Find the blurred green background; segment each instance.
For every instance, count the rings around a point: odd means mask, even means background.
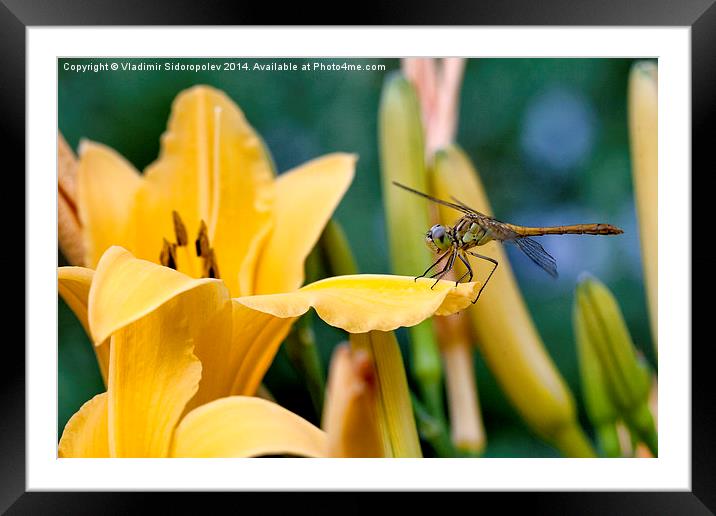
[[[550,353],[578,399],[582,423],[589,429],[582,407],[571,314],[574,286],[579,273],[587,270],[605,282],[618,298],[636,344],[655,367],[646,308],[630,169],[626,105],[627,79],[632,59],[471,59],[467,63],[462,91],[457,140],[477,166],[498,219],[532,226],[607,221],[626,230],[620,238],[543,237],[540,242],[557,259],[560,277],[555,281],[508,245],[509,257],[537,326]],[[307,160],[336,150],[360,155],[355,180],[336,213],[349,238],[362,273],[389,273],[382,205],[377,146],[377,112],[384,76],[399,68],[398,59],[327,59],[323,63],[383,64],[385,71],[208,71],[105,71],[80,73],[67,70],[65,64],[179,62],[165,59],[59,60],[58,126],[74,150],[83,137],[112,146],[141,170],[158,156],[160,135],[165,128],[172,100],[181,90],[196,84],[210,84],[225,91],[240,107],[265,140],[281,173]],[[76,318],[60,298],[59,303],[59,372],[58,437],[70,416],[90,397],[104,390],[89,341]],[[481,358],[475,354],[480,399],[487,432],[487,457],[557,456],[557,452],[531,435],[504,397]],[[282,350],[265,380],[278,402],[317,422],[307,393]],[[344,335],[315,321],[322,356],[327,364],[332,348]],[[235,59],[249,64],[279,62],[301,64],[318,60]],[[227,59],[181,59],[181,63],[225,63]]]

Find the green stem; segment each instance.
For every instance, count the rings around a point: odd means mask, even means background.
[[[322,364],[311,325],[312,315],[308,314],[300,318],[287,338],[284,345],[290,360],[295,369],[305,382],[314,407],[319,418],[322,414],[325,388],[325,377]]]
[[[579,458],[592,458],[597,456],[590,442],[579,425],[575,422],[566,425],[559,430],[550,440],[554,446],[560,450],[566,457]]]
[[[645,402],[624,416],[626,422],[630,429],[641,441],[645,443],[654,457],[658,457],[658,436],[652,415],[647,403]]]
[[[615,423],[608,423],[597,427],[596,430],[597,440],[599,444],[599,447],[606,457],[614,458],[622,456],[622,452]]]
[[[411,392],[411,399],[416,419],[419,434],[421,438],[429,443],[439,457],[446,458],[458,456],[451,441],[446,425],[431,415],[419,400],[415,394]]]
[[[336,220],[331,219],[326,226],[320,239],[319,243],[325,263],[329,271],[331,276],[348,275],[358,274],[358,268],[347,238],[341,225]]]
[[[443,375],[441,359],[438,347],[434,337],[434,329],[432,320],[427,320],[422,323],[409,329],[412,361],[412,370],[416,381],[419,387],[421,396],[426,409],[431,416],[446,426],[443,396]]]

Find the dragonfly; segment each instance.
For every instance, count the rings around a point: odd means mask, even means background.
[[[435,262],[419,276],[415,280],[422,278],[445,261],[443,267],[428,278],[437,278],[431,289],[453,268],[458,258],[465,266],[467,271],[456,281],[456,285],[466,278],[469,283],[473,277],[473,271],[467,255],[491,262],[493,267],[485,282],[481,287],[476,298],[472,303],[476,303],[499,264],[497,260],[477,253],[473,249],[492,241],[506,242],[514,244],[536,264],[554,278],[558,276],[555,259],[536,241],[530,237],[549,235],[582,234],[593,235],[615,235],[622,234],[623,230],[610,224],[584,224],[544,227],[530,227],[506,223],[479,212],[453,197],[451,202],[436,198],[397,182],[393,181],[394,185],[438,204],[452,208],[464,214],[451,226],[437,224],[431,227],[425,235],[426,244],[439,256]]]

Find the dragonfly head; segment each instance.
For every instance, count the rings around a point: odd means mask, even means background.
[[[452,239],[450,235],[449,229],[445,226],[437,224],[428,230],[425,239],[426,243],[434,252],[438,253],[446,251],[452,244]]]

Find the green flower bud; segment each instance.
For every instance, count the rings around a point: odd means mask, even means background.
[[[575,326],[577,330],[581,350],[590,348],[593,352],[591,361],[599,364],[602,387],[595,387],[599,381],[594,381],[596,373],[590,368],[588,389],[592,407],[598,420],[603,420],[609,417],[610,408],[605,400],[607,394],[611,403],[632,433],[647,444],[654,455],[657,455],[657,441],[653,418],[648,408],[648,400],[651,378],[649,368],[645,361],[640,358],[632,340],[620,309],[615,299],[606,286],[591,276],[586,275],[581,278],[577,287],[575,305]]]

